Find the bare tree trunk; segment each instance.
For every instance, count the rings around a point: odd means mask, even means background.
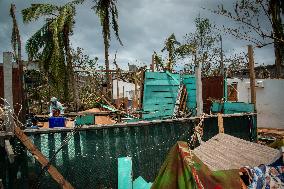
[[[281,70],[282,60],[282,56],[280,46],[277,42],[274,42],[274,46],[275,58],[276,71],[275,76],[276,78],[280,78],[281,76]]]
[[[283,40],[284,38],[283,25],[281,18],[281,11],[280,9],[278,0],[270,0],[269,3],[269,12],[271,16],[273,33],[276,39],[280,39],[278,40],[274,40],[274,44],[275,60],[276,71],[275,76],[276,78],[280,78],[281,76],[281,69],[283,57],[281,51],[284,47],[284,45],[279,40]]]
[[[109,42],[104,33],[105,38],[104,36],[105,56],[105,60],[106,74],[107,90],[107,98],[110,99],[111,99],[111,82],[112,80],[110,72],[109,63],[109,51],[108,53],[109,47]]]
[[[11,39],[12,45],[14,51],[14,55],[17,63],[19,67],[19,75],[20,87],[20,91],[18,91],[19,102],[22,106],[22,111],[20,115],[20,117],[21,121],[24,117],[25,112],[26,114],[27,107],[24,99],[25,99],[24,87],[23,78],[23,66],[21,56],[21,41],[20,34],[16,18],[15,13],[16,8],[15,4],[11,4],[10,13],[11,16],[13,21],[13,26]],[[17,53],[16,50],[16,45],[17,47]]]

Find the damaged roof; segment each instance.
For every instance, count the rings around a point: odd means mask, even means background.
[[[213,171],[222,170],[238,169],[244,166],[253,166],[251,167],[257,166],[261,164],[270,164],[274,162],[282,156],[279,150],[255,143],[254,143],[237,138],[223,133],[220,133],[215,136],[209,140],[203,143],[198,147],[193,150],[194,154]]]

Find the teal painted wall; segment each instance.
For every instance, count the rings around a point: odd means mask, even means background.
[[[254,105],[250,103],[238,102],[227,102],[221,103],[217,102],[213,102],[211,109],[212,112],[215,113],[221,112],[225,114],[243,113],[249,113],[254,112]]]
[[[170,118],[173,114],[174,107],[176,102],[180,81],[180,74],[170,74],[163,72],[145,72],[144,88],[143,101],[143,110],[144,112],[142,118],[145,119],[155,119]]]
[[[175,74],[163,72],[146,72],[145,75],[144,85],[143,106],[143,110],[144,112],[142,118],[147,120],[167,118],[170,118],[173,114],[174,109],[178,93],[180,82],[183,82],[185,85],[188,93],[187,104],[188,109],[193,112],[193,115],[196,115],[196,88],[195,77],[191,75],[183,75],[181,79],[179,74]]]
[[[196,106],[197,108],[196,101],[196,79],[194,75],[184,75],[183,78],[183,83],[186,87],[188,95],[187,100],[187,108],[191,111],[193,116],[197,115],[196,114]]]

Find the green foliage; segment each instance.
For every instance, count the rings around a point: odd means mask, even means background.
[[[99,17],[102,28],[102,32],[104,40],[105,52],[105,69],[109,71],[109,52],[108,52],[110,44],[111,37],[110,28],[110,24],[112,27],[114,32],[117,39],[121,45],[123,45],[121,40],[119,36],[118,13],[118,11],[116,5],[117,1],[115,0],[95,0],[95,4],[92,8],[96,13]],[[107,73],[106,71],[107,92],[107,97],[111,99],[111,86],[112,80],[111,76],[108,71]]]
[[[72,29],[74,25],[75,21],[74,19],[76,11],[75,10],[75,4],[79,3],[79,1],[75,1],[66,4],[62,6],[57,6],[50,4],[32,4],[31,7],[22,10],[23,19],[24,23],[28,23],[37,20],[42,17],[46,17],[46,23],[27,41],[26,48],[30,60],[35,60],[39,61],[40,65],[48,79],[49,84],[52,86],[52,91],[50,95],[61,96],[63,95],[65,101],[69,99],[69,84],[70,76],[69,72],[72,72],[72,66],[70,66],[70,56],[68,56],[69,46],[69,36],[72,35]]]
[[[120,44],[122,45],[122,42],[119,36],[118,13],[118,11],[116,5],[117,1],[115,0],[96,0],[95,2],[95,6],[92,7],[93,11],[94,9],[95,11],[98,16],[100,20],[101,26],[103,27],[102,32],[107,41],[110,41],[111,37],[110,32],[110,23],[112,27],[116,37]]]
[[[234,11],[224,8],[223,4],[219,5],[216,10],[212,10],[213,13],[221,15],[228,18],[236,23],[234,26],[223,26],[223,30],[228,34],[232,35],[238,39],[249,41],[249,42],[254,44],[259,48],[263,47],[267,45],[274,44],[275,57],[276,73],[276,77],[281,77],[281,65],[284,61],[284,29],[283,25],[282,18],[284,14],[284,0],[235,0],[233,5]]]
[[[97,65],[98,57],[92,58],[88,55],[84,54],[84,53],[83,49],[78,47],[75,51],[74,48],[71,53],[72,54],[72,58],[74,65],[75,76],[77,85],[76,90],[78,90],[79,97],[80,101],[80,105],[79,110],[83,110],[96,107],[99,106],[100,99],[97,93],[102,90],[102,83],[101,81],[102,75],[97,72],[98,64]]]
[[[195,19],[195,23],[196,31],[192,33],[185,34],[185,43],[179,47],[177,51],[181,58],[191,57],[192,61],[188,64],[187,64],[190,68],[198,65],[202,65],[202,71],[203,75],[207,76],[208,75],[212,75],[218,67],[220,63],[220,48],[218,44],[219,40],[219,33],[215,32],[215,28],[210,22],[208,18],[203,18],[199,16]]]

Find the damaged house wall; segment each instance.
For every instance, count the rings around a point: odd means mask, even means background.
[[[258,127],[279,128],[284,130],[284,116],[283,118],[284,106],[283,96],[284,80],[282,79],[256,79],[256,103],[257,115],[258,113],[257,119]],[[249,79],[228,79],[228,85],[233,85],[237,86],[237,101],[242,102],[250,103],[250,83]]]

